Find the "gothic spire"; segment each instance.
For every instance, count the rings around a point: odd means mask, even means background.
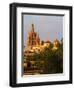
[[[34,33],[34,24],[32,22],[32,30]]]

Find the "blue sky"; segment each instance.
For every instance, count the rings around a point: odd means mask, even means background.
[[[42,15],[25,15],[24,13],[23,18],[23,34],[24,40],[23,38],[24,42],[24,46],[25,45],[27,44],[27,40],[28,32],[31,31],[31,24],[33,23],[35,27],[35,32],[39,33],[40,39],[45,41],[48,40],[52,42],[56,39],[58,39],[60,41],[63,36],[63,16],[54,16],[48,15],[50,16]]]

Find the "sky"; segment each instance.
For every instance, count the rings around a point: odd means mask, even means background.
[[[39,34],[40,40],[48,41],[46,40],[48,40],[52,42],[56,39],[58,39],[60,41],[63,37],[63,16],[49,15],[33,15],[23,14],[23,36],[24,44],[26,47],[27,41],[28,32],[31,31],[31,24],[33,23],[34,24],[35,32],[37,32]]]

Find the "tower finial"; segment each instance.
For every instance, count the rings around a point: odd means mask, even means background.
[[[32,30],[34,33],[34,24],[32,22]]]

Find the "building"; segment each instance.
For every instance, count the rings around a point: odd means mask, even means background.
[[[53,46],[52,50],[57,50],[59,46],[59,42],[56,38],[53,43]]]
[[[25,55],[31,55],[32,52],[32,56],[34,52],[38,53],[40,51],[44,50],[45,47],[51,47],[51,42],[49,40],[45,41],[41,41],[38,33],[36,32],[35,31],[34,24],[32,24],[31,27],[31,29],[29,33],[28,32],[27,43],[27,47],[26,45],[24,52],[25,50]],[[54,41],[52,44],[53,46],[52,50],[57,50],[59,45],[59,41],[57,39],[55,40]],[[27,53],[26,54],[26,52],[27,52]]]
[[[27,46],[35,46],[40,44],[40,39],[38,34],[37,36],[37,34],[34,30],[34,24],[32,24],[32,26],[31,30],[28,34]]]
[[[41,61],[37,60],[39,61],[35,60],[35,57],[33,60],[32,56],[36,53],[38,53],[46,48],[50,48],[53,50],[57,50],[59,45],[59,41],[57,39],[53,41],[55,42],[51,43],[49,40],[45,41],[41,41],[38,33],[36,32],[35,31],[34,24],[32,24],[31,27],[31,29],[29,33],[28,32],[27,42],[27,46],[24,47],[24,61],[23,68],[24,66],[23,75],[25,72],[26,75],[33,74],[39,74],[43,73],[44,62],[42,59]],[[42,68],[37,68],[40,67],[36,65],[40,65],[41,67]],[[51,48],[52,44],[54,46]]]

